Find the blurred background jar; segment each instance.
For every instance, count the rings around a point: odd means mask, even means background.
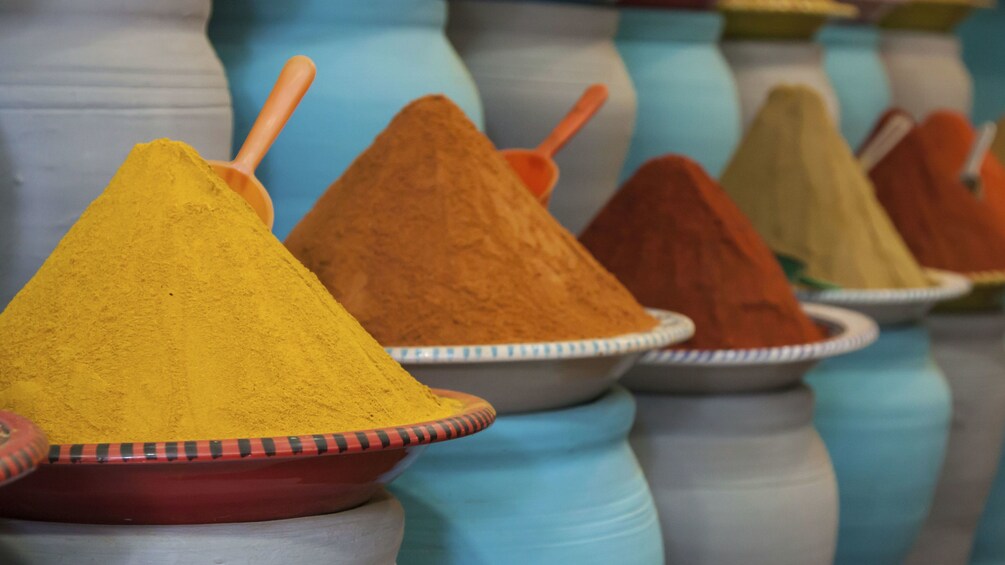
[[[554,157],[561,171],[549,205],[550,212],[570,231],[577,234],[616,190],[636,118],[636,95],[623,62],[613,42],[618,20],[617,10],[603,2],[570,2],[511,0],[456,0],[451,3],[449,35],[474,77],[484,104],[486,133],[499,148],[534,147],[540,143],[590,84],[603,83],[608,87],[609,98],[598,114]]]
[[[377,0],[355,1],[307,0],[216,0],[209,34],[224,63],[234,101],[235,124],[234,139],[243,141],[286,59],[298,53],[311,57],[319,69],[314,83],[256,174],[270,192],[276,209],[275,233],[282,240],[328,187],[407,103],[426,94],[444,93],[460,106],[475,123],[481,125],[482,112],[477,90],[467,70],[445,36],[447,5],[446,0]]]
[[[208,159],[229,158],[231,144],[232,110],[223,70],[205,34],[211,0],[135,0],[125,3],[120,0],[8,0],[0,4],[0,152],[0,310],[28,280],[88,204],[99,195],[134,144],[166,136],[189,143]]]

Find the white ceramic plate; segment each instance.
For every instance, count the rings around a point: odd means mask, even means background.
[[[649,313],[660,321],[651,331],[598,339],[572,341],[431,347],[390,347],[386,350],[413,375],[427,386],[461,391],[479,396],[490,402],[499,414],[557,409],[591,400],[606,391],[643,353],[685,341],[694,334],[694,324],[689,318],[676,313],[650,309]]]
[[[842,289],[817,291],[797,290],[797,295],[801,301],[839,306],[857,311],[872,318],[881,325],[903,323],[920,320],[937,303],[961,297],[970,291],[972,285],[966,276],[950,272],[926,268],[926,272],[936,283],[933,287],[902,289]]]
[[[650,392],[714,394],[759,391],[786,387],[798,382],[808,370],[820,360],[862,349],[878,338],[878,326],[869,318],[853,311],[824,305],[804,304],[803,308],[810,317],[828,330],[830,337],[818,342],[796,345],[766,348],[708,350],[673,349],[647,353],[624,377],[623,384],[636,391]]]

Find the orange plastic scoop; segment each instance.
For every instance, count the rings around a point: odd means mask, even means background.
[[[596,113],[608,98],[608,88],[602,84],[595,84],[588,87],[574,106],[536,149],[507,149],[500,152],[505,158],[531,192],[544,205],[548,204],[553,189],[559,178],[559,168],[552,158]]]
[[[274,221],[274,211],[271,199],[267,191],[254,175],[256,169],[283,128],[313,81],[316,71],[313,61],[306,56],[298,55],[288,60],[246,139],[235,159],[231,162],[209,161],[214,170],[230,187],[247,201],[270,230]]]

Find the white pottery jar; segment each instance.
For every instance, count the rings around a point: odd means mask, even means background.
[[[593,83],[603,83],[609,88],[609,98],[599,112],[556,157],[561,175],[550,203],[550,211],[570,232],[579,233],[617,188],[619,176],[631,140],[636,110],[635,90],[613,41],[618,21],[617,11],[611,7],[541,2],[467,0],[452,1],[448,34],[477,83],[484,109],[486,133],[499,148],[536,147],[573,105],[586,87]]]
[[[931,112],[938,109],[950,109],[969,115],[972,109],[973,89],[973,79],[963,62],[959,38],[950,33],[896,29],[898,30],[883,30],[881,37],[881,55],[890,81],[893,105],[910,113],[918,120],[922,120]]]
[[[206,37],[205,31],[211,0],[130,0],[10,0],[0,3],[0,175],[0,310],[28,280],[83,210],[102,191],[134,144],[165,136],[190,143],[207,158],[225,159],[230,157],[232,118],[231,104],[223,69]]]
[[[1005,432],[1005,314],[994,311],[985,313],[940,314],[931,316],[925,321],[932,335],[933,352],[949,383],[952,394],[953,413],[946,455],[928,518],[906,563],[910,565],[965,565],[969,560],[977,529],[998,469]]]
[[[52,565],[70,563],[77,565],[119,565],[132,564],[155,565],[204,565],[250,563],[266,565],[338,563],[348,565],[393,565],[403,536],[404,513],[398,501],[384,490],[361,507],[333,514],[282,520],[225,524],[173,525],[110,525],[57,523],[15,520],[0,520],[0,562],[22,565]]]
[[[838,517],[837,484],[827,451],[813,425],[813,394],[805,385],[777,391],[719,395],[636,394],[637,416],[630,440],[648,479],[660,513],[668,562],[692,565],[794,565],[829,564],[834,556]],[[762,549],[751,553],[752,546]]]
[[[821,45],[809,40],[780,39],[776,40],[744,39],[723,40],[721,50],[733,71],[739,92],[742,121],[744,128],[748,127],[760,109],[772,89],[783,84],[799,84],[815,89],[821,96],[835,124],[840,124],[840,113],[838,100],[823,66]]]

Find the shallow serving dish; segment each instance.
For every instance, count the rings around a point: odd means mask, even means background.
[[[747,392],[778,389],[797,383],[816,363],[826,358],[859,350],[874,342],[878,336],[878,327],[870,318],[852,311],[823,305],[803,304],[804,310],[814,321],[828,331],[829,337],[821,341],[805,344],[765,348],[708,350],[689,349],[675,349],[649,352],[628,372],[622,383],[634,391],[660,393],[711,394]]]
[[[471,435],[489,426],[496,419],[493,407],[480,398],[452,391],[436,390],[439,395],[462,403],[454,417],[388,428],[300,436],[168,442],[51,445],[45,462],[30,476],[0,490],[0,517],[76,523],[185,524],[260,521],[325,514],[360,506],[407,468],[425,445]]]
[[[962,275],[969,280],[972,286],[969,292],[955,299],[940,303],[934,309],[939,312],[970,312],[996,310],[1001,308],[1005,291],[1005,271],[985,271],[983,272],[966,273]]]
[[[501,414],[557,409],[581,403],[598,397],[623,375],[643,353],[687,340],[694,334],[694,325],[690,319],[677,313],[650,309],[649,313],[660,321],[651,331],[601,339],[513,344],[478,345],[433,347],[391,347],[386,350],[420,381],[431,387],[461,390],[485,398]]]
[[[0,485],[4,485],[24,477],[35,470],[38,464],[45,459],[48,444],[44,434],[33,424],[28,420],[14,413],[0,411]]]
[[[869,316],[881,325],[915,322],[921,319],[938,303],[961,298],[971,291],[971,284],[967,277],[959,274],[933,269],[926,269],[926,273],[935,281],[935,285],[925,288],[893,289],[841,289],[814,291],[806,290],[798,290],[797,295],[801,301],[822,304],[826,304],[851,309]]]

